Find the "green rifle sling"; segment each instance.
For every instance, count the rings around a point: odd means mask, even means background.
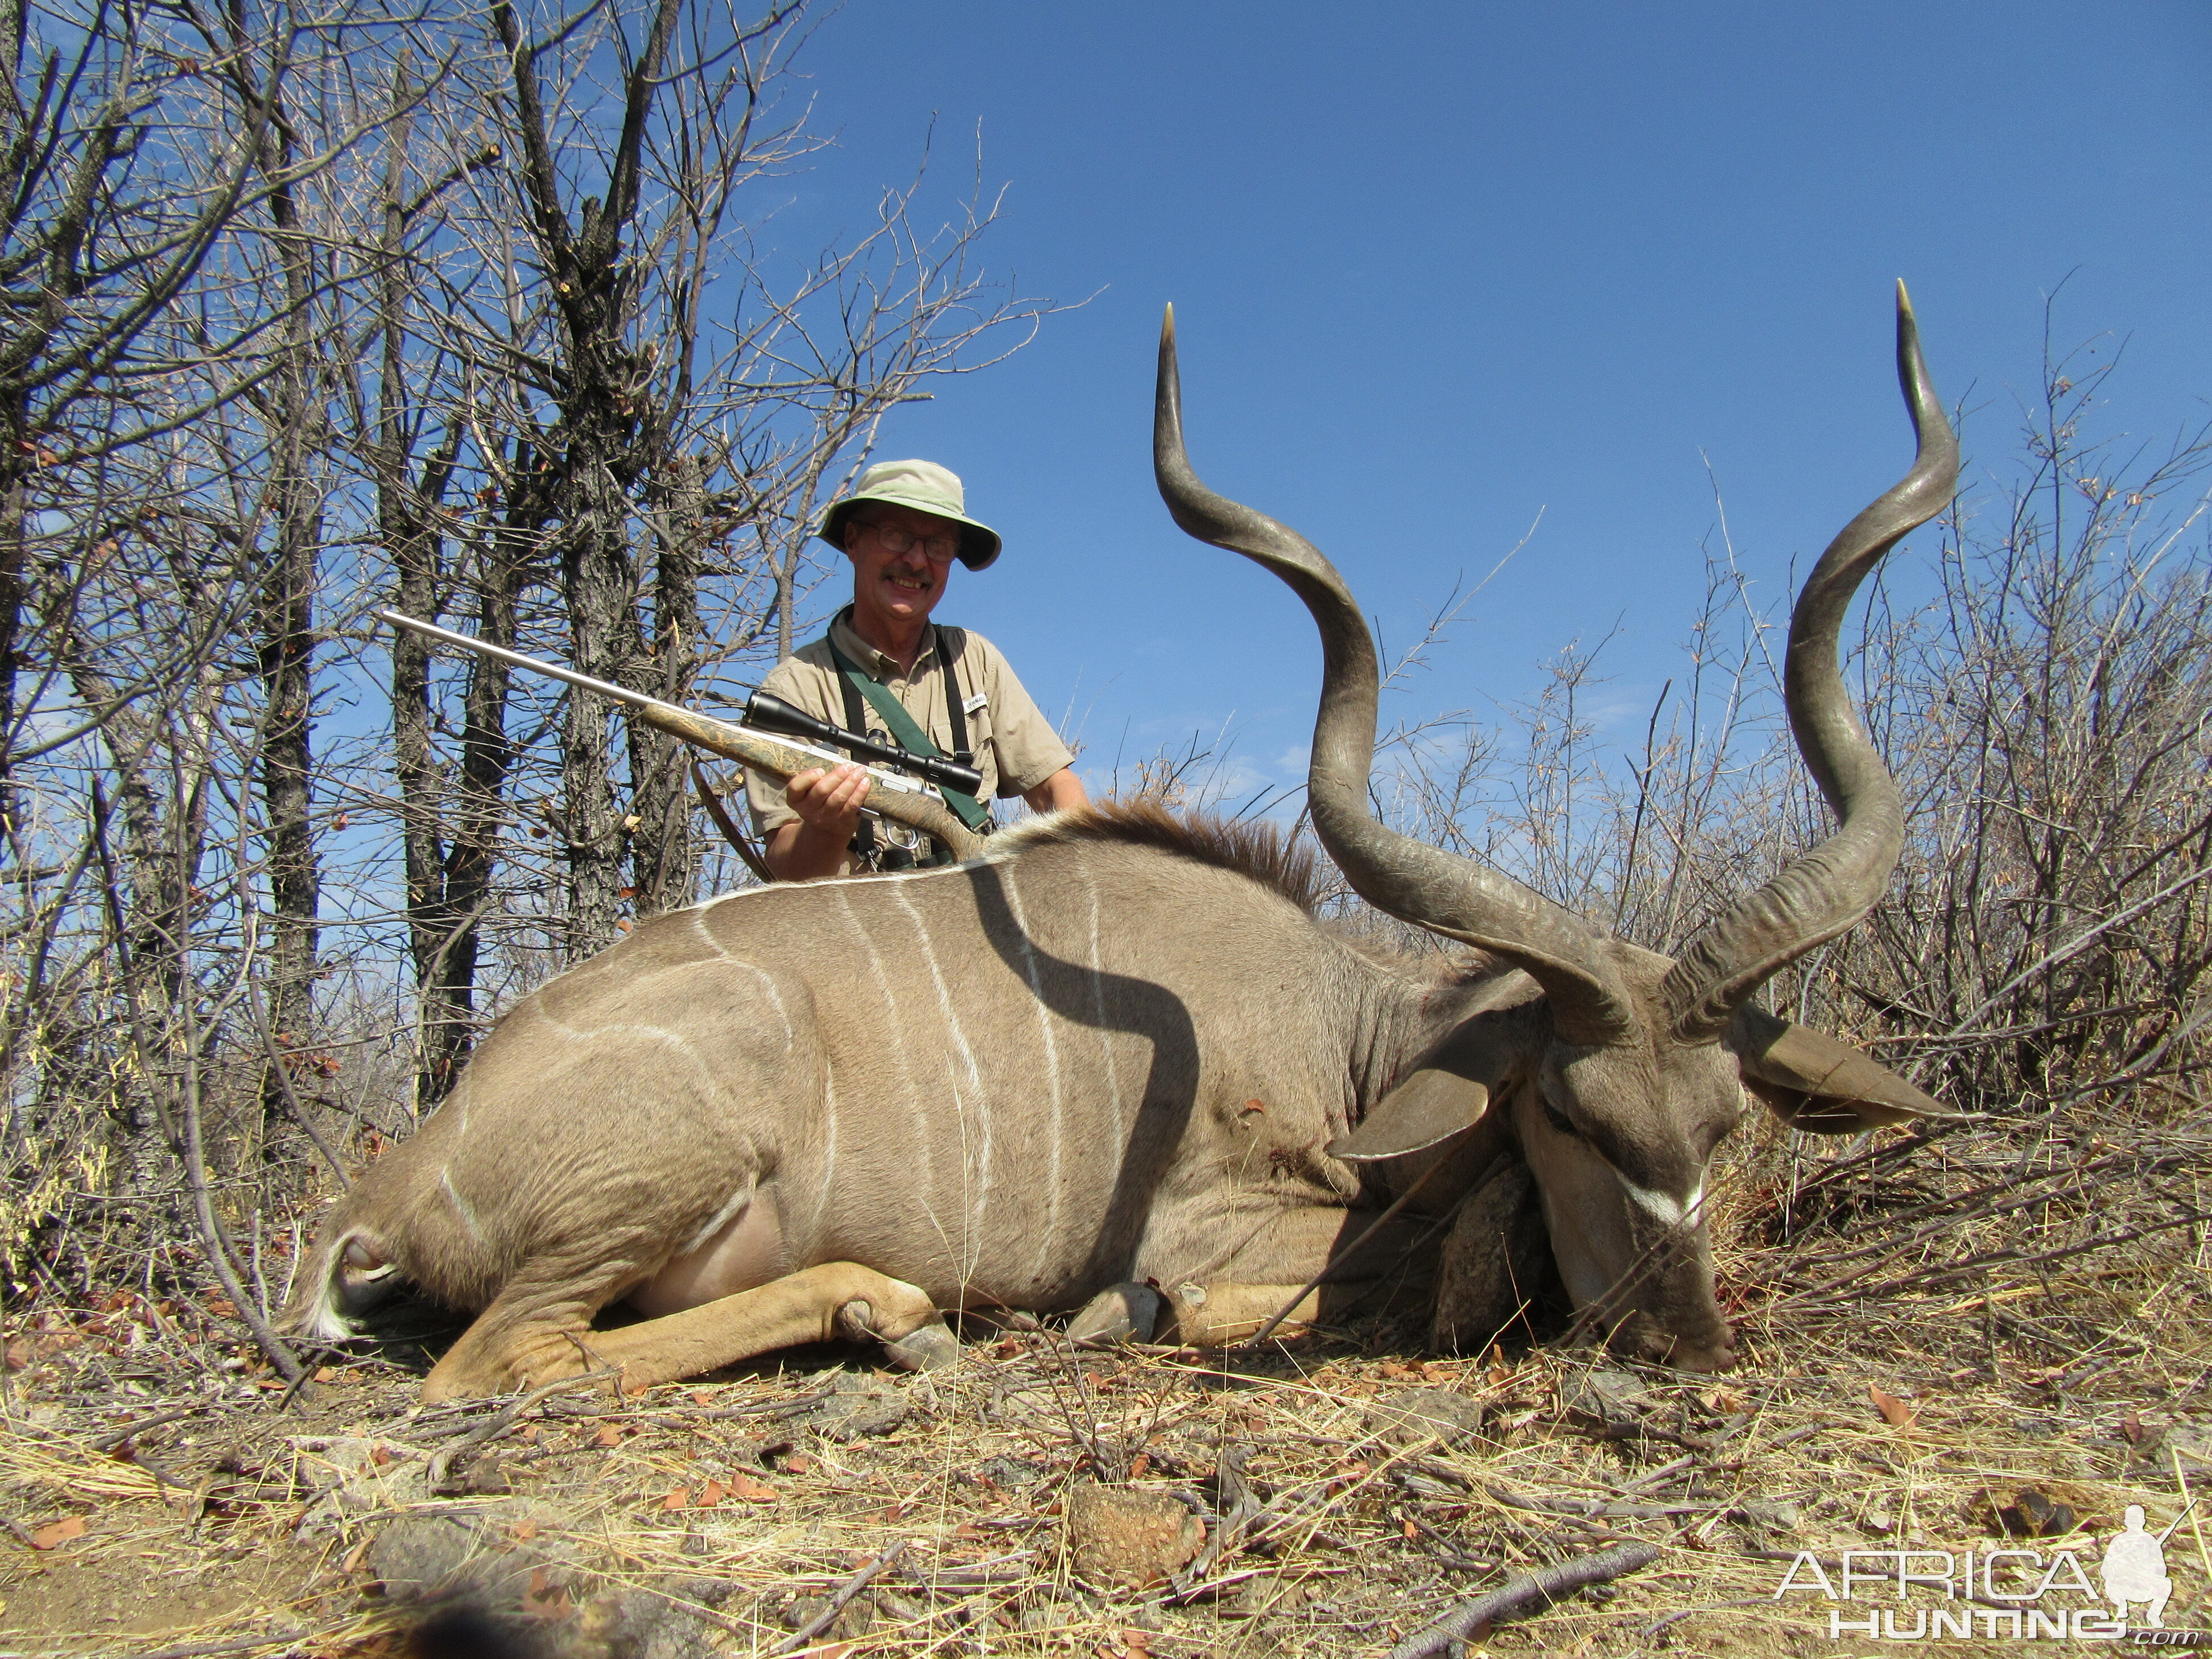
[[[942,752],[889,690],[854,665],[829,639],[824,641],[841,674],[874,708],[900,745],[914,754],[942,758]],[[969,829],[981,832],[991,816],[974,795],[941,787],[939,791],[945,803]],[[949,695],[957,696],[957,688],[950,688],[951,664],[940,660],[940,672],[948,678]]]

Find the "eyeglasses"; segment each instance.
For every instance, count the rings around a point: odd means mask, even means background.
[[[939,563],[947,563],[955,557],[958,544],[957,536],[948,532],[938,532],[919,537],[901,527],[884,523],[865,523],[862,527],[872,532],[884,549],[892,555],[902,555],[918,545],[928,559]]]

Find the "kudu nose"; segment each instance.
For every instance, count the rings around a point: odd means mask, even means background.
[[[1741,1360],[1732,1333],[1725,1323],[1717,1320],[1699,1336],[1686,1335],[1647,1314],[1638,1314],[1623,1322],[1615,1330],[1608,1345],[1614,1352],[1631,1355],[1643,1362],[1686,1371],[1708,1374],[1733,1369]]]
[[[1739,1362],[1741,1355],[1733,1345],[1706,1346],[1677,1343],[1661,1362],[1683,1370],[1711,1374],[1733,1370]]]
[[[1739,1363],[1740,1356],[1731,1336],[1724,1332],[1715,1340],[1700,1343],[1657,1330],[1645,1334],[1637,1344],[1638,1357],[1646,1362],[1687,1371],[1709,1374],[1731,1370]]]

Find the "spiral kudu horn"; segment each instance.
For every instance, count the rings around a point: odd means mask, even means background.
[[[1530,973],[1548,993],[1555,1027],[1569,1042],[1611,1043],[1627,1041],[1634,1030],[1627,1006],[1599,956],[1597,935],[1579,919],[1507,877],[1389,830],[1369,816],[1367,794],[1378,700],[1378,667],[1372,641],[1352,595],[1330,562],[1296,532],[1206,489],[1191,469],[1183,444],[1173,312],[1169,307],[1160,338],[1153,455],[1158,487],[1177,525],[1194,538],[1243,555],[1275,573],[1301,597],[1318,625],[1324,653],[1323,682],[1310,766],[1309,795],[1316,830],[1356,890],[1375,906],[1426,929],[1498,953]]]
[[[1707,925],[1680,952],[1662,988],[1676,1042],[1697,1044],[1717,1040],[1738,1007],[1780,967],[1854,926],[1880,897],[1901,852],[1904,823],[1896,786],[1852,709],[1839,668],[1838,642],[1843,617],[1858,586],[1903,537],[1942,510],[1954,495],[1959,467],[1958,442],[1929,377],[1905,286],[1898,283],[1897,353],[1899,380],[1917,434],[1917,459],[1905,477],[1855,518],[1828,547],[1804,585],[1793,611],[1784,678],[1785,698],[1798,749],[1840,822],[1836,831]]]

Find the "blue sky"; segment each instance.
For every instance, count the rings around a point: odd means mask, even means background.
[[[1177,306],[1193,459],[1209,483],[1300,528],[1334,558],[1390,642],[1408,637],[1459,581],[1480,579],[1542,520],[1389,717],[1527,696],[1544,657],[1620,627],[1603,657],[1625,720],[1675,667],[1717,515],[1702,452],[1717,472],[1741,564],[1772,591],[1904,468],[1911,443],[1890,365],[1891,283],[1911,283],[1939,388],[1969,404],[1969,480],[2004,468],[2039,380],[2045,296],[2060,286],[2054,337],[2124,349],[2103,426],[2158,444],[2212,413],[2206,198],[2212,10],[2198,3],[1498,5],[1064,5],[857,0],[825,22],[802,60],[841,149],[799,179],[772,234],[798,253],[867,221],[876,185],[903,179],[931,121],[946,201],[969,181],[979,126],[985,179],[1011,186],[986,257],[1029,292],[1091,303],[1051,319],[1025,352],[895,417],[880,453],[937,458],[965,476],[972,509],[1006,534],[1007,554],[983,576],[959,573],[940,614],[996,638],[1048,712],[1071,714],[1094,769],[1234,720],[1237,756],[1258,775],[1297,776],[1319,660],[1304,612],[1270,576],[1176,532],[1152,491],[1147,451],[1153,347],[1162,304]]]

